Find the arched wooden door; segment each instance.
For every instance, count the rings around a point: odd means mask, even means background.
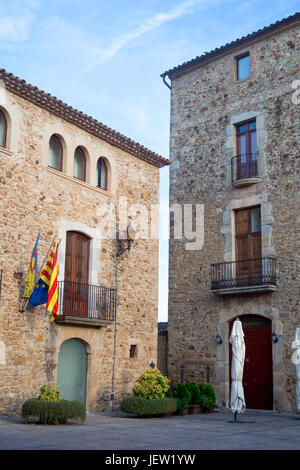
[[[87,363],[87,355],[85,346],[79,339],[71,339],[62,343],[59,354],[57,378],[57,389],[61,391],[61,399],[72,400],[76,400],[85,403],[86,397],[86,385]]]
[[[243,384],[246,404],[246,408],[253,409],[258,409],[273,410],[273,372],[272,349],[272,330],[271,321],[267,318],[256,315],[244,315],[239,317],[242,323],[245,339],[246,352],[243,379]],[[231,383],[231,373],[232,351],[231,345],[229,342],[230,374],[230,385]],[[234,319],[230,322],[229,335],[230,335]]]

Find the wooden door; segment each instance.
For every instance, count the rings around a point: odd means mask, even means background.
[[[236,126],[237,148],[237,179],[243,179],[252,177],[257,175],[257,148],[256,125],[256,119],[248,122],[243,123]]]
[[[242,323],[246,350],[243,379],[243,384],[246,404],[246,408],[253,409],[258,409],[273,410],[273,371],[271,325],[271,321],[263,317],[256,315],[245,315],[239,317]],[[231,372],[232,350],[231,344],[229,342],[230,374],[230,386],[231,384]],[[229,333],[229,338],[232,328],[234,319],[230,324]]]
[[[88,315],[88,294],[89,288],[88,284],[89,280],[89,262],[90,240],[82,234],[75,232],[67,232],[65,263],[64,313],[65,315],[86,316]]]
[[[235,211],[235,228],[236,250],[236,277],[241,283],[245,280],[260,282],[262,271],[261,248],[261,224],[260,207],[254,207]]]

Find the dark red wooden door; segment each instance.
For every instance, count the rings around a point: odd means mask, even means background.
[[[253,409],[258,409],[273,410],[273,369],[272,352],[271,321],[263,317],[255,315],[245,315],[239,317],[242,323],[243,327],[246,350],[243,379],[243,384],[246,404],[246,408]],[[231,345],[229,342],[230,372],[230,384],[231,382],[231,370],[232,352]],[[230,324],[230,336],[233,321]]]
[[[64,301],[64,315],[86,316],[88,309],[88,299],[89,263],[89,246],[90,240],[82,234],[75,232],[67,232],[65,263]]]

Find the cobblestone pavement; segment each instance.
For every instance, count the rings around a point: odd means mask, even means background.
[[[78,424],[59,426],[43,426],[35,424],[25,424],[21,418],[14,418],[0,417],[0,450],[49,450],[53,449],[66,450],[190,450],[234,449],[300,450],[300,420],[295,419],[296,415],[248,410],[239,420],[249,422],[231,423],[232,415],[229,411],[222,411],[206,414],[141,419],[125,415],[120,412],[89,413],[85,425]]]

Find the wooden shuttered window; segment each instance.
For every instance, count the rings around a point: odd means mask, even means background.
[[[262,268],[261,261],[262,254],[261,241],[261,224],[260,207],[249,208],[235,211],[235,237],[237,269],[237,276],[249,276],[260,273]]]
[[[257,144],[256,123],[256,119],[236,125],[236,133],[237,161],[237,178],[240,179],[248,178],[258,176],[257,154]]]
[[[66,315],[84,316],[88,316],[89,286],[89,264],[90,240],[82,234],[75,232],[67,232],[65,260],[64,305],[64,311]]]
[[[82,283],[88,284],[89,278],[88,274],[89,268],[89,250],[90,240],[82,234],[75,232],[67,232],[66,250],[65,261],[65,280]]]

